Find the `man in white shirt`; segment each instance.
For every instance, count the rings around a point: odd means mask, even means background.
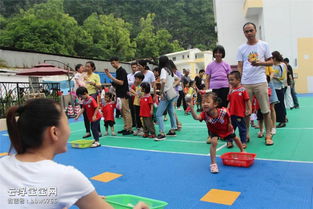
[[[273,65],[271,54],[269,47],[267,43],[256,38],[256,27],[254,23],[249,22],[243,25],[243,29],[245,36],[247,39],[247,43],[241,45],[238,50],[237,57],[238,65],[238,69],[242,76],[241,80],[242,84],[247,90],[250,97],[250,101],[252,101],[254,95],[257,99],[264,119],[266,131],[266,135],[265,140],[266,145],[273,145],[271,130],[272,127],[270,115],[270,109],[268,99],[268,88],[265,71],[265,66],[269,66]],[[249,130],[250,120],[249,116],[246,117],[247,135],[247,140],[249,140]]]

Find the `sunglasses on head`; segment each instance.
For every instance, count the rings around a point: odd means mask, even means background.
[[[248,30],[243,31],[246,33],[250,32],[254,32],[254,30],[252,29]]]

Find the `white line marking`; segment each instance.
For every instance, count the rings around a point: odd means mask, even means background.
[[[216,153],[217,152],[222,149],[226,147],[226,144],[223,144],[223,145],[216,149]]]
[[[178,154],[187,155],[202,156],[209,156],[209,154],[200,154],[192,153],[180,152],[164,151],[156,150],[142,149],[136,148],[122,147],[114,146],[106,145],[102,145],[103,147],[107,147],[119,149],[125,149],[132,150],[143,151],[156,152],[163,153]],[[157,141],[156,143],[158,143]]]
[[[198,154],[194,153],[176,152],[168,151],[152,150],[144,149],[134,148],[122,147],[106,145],[102,145],[102,147],[107,147],[119,149],[135,150],[139,151],[143,151],[156,152],[161,153],[178,154],[186,155],[203,156],[210,156],[208,152],[208,154]],[[296,163],[300,163],[313,164],[313,162],[311,161],[301,161],[287,160],[271,159],[259,158],[255,158],[256,160],[271,161],[283,162]],[[226,146],[225,143],[224,145],[219,148]],[[217,155],[217,157],[220,157],[222,155]]]

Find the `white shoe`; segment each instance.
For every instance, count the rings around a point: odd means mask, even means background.
[[[271,133],[273,135],[277,134],[276,133],[276,128],[272,128]]]
[[[91,148],[95,148],[101,146],[101,144],[97,141],[95,141],[91,146]]]
[[[112,136],[116,136],[116,133],[114,132],[111,133]]]
[[[136,129],[133,134],[135,136],[137,136],[140,131],[140,129]]]
[[[110,133],[106,132],[105,131],[104,136],[108,136],[109,134]]]
[[[178,106],[177,110],[181,110],[180,106],[179,108]]]

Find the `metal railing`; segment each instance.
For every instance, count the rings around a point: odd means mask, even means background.
[[[0,82],[0,118],[4,118],[9,107],[16,105],[23,104],[27,100],[31,98],[35,98],[40,97],[50,98],[60,103],[61,98],[60,93],[60,83],[41,82],[37,83],[19,82]]]

